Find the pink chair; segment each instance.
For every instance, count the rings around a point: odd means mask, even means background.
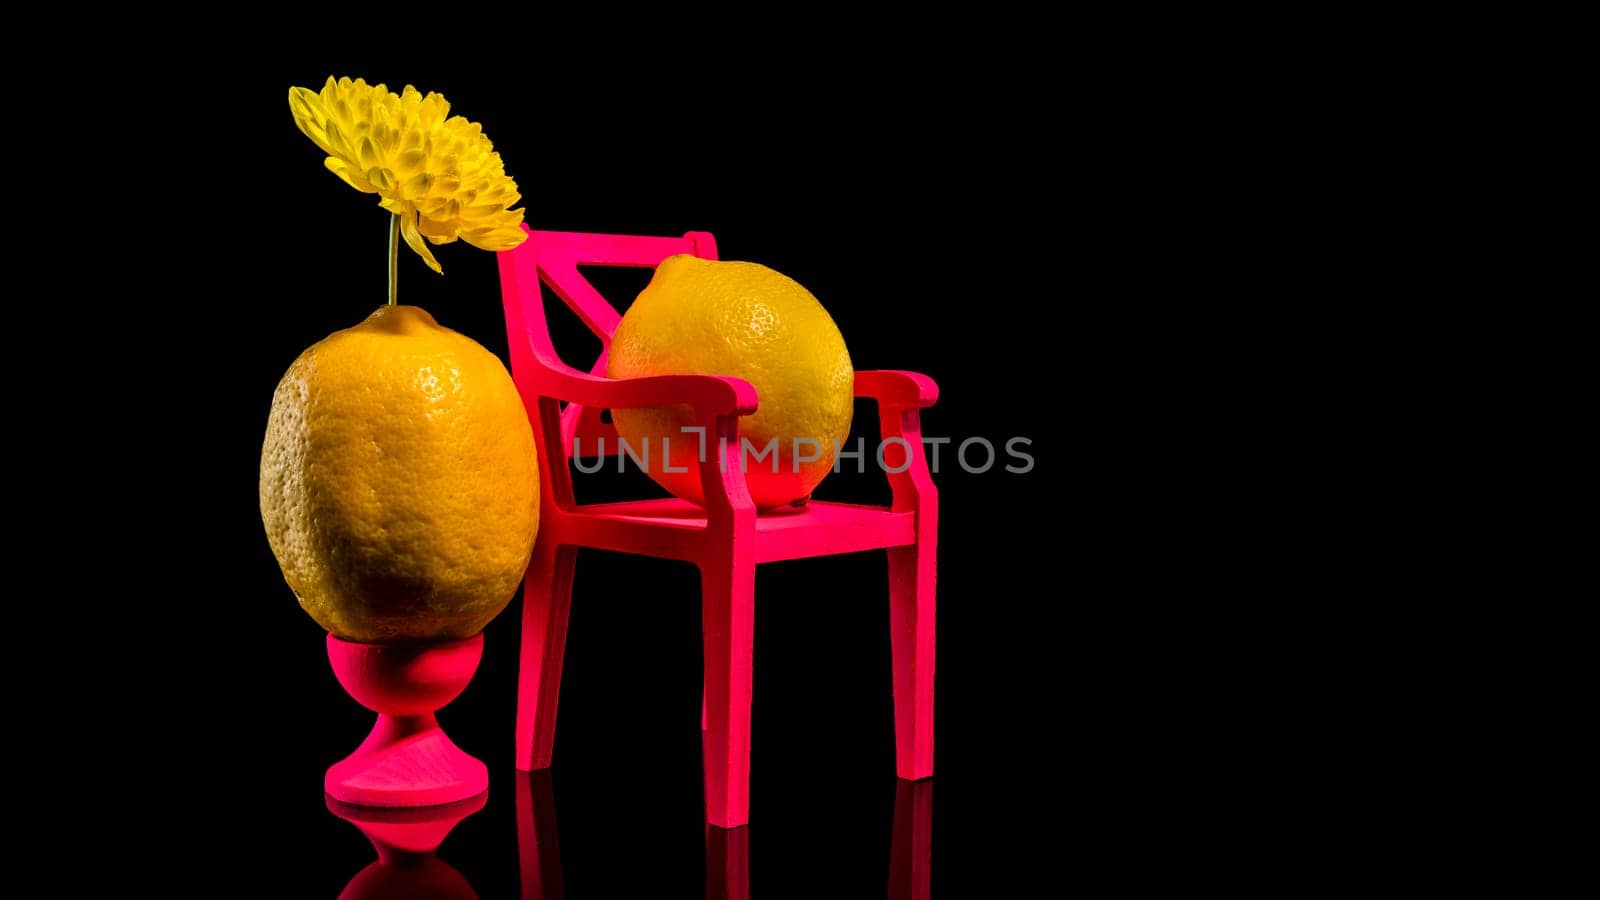
[[[716,259],[713,236],[695,231],[676,238],[532,231],[521,247],[498,254],[513,373],[531,420],[540,453],[541,515],[539,539],[526,577],[517,728],[517,768],[529,772],[550,766],[576,550],[582,546],[690,561],[700,568],[703,594],[704,690],[702,723],[708,822],[724,828],[747,824],[755,569],[760,563],[874,549],[888,550],[897,774],[912,781],[932,775],[937,497],[922,449],[919,413],[937,399],[937,387],[927,376],[901,371],[856,371],[854,393],[877,401],[893,505],[880,507],[816,501],[757,515],[740,471],[738,418],[757,409],[756,390],[739,378],[705,375],[672,375],[616,380],[605,378],[605,351],[587,374],[561,363],[551,342],[539,286],[542,280],[607,347],[620,316],[579,271],[580,264],[652,268],[668,256],[685,253]],[[587,505],[575,503],[569,465],[576,437],[591,448],[604,436],[610,449],[617,446],[616,430],[599,419],[603,410],[689,403],[707,431],[700,475],[706,498],[705,508],[674,498]]]

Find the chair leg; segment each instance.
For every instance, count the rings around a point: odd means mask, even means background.
[[[551,763],[562,667],[577,549],[541,542],[536,545],[524,583],[524,612],[519,677],[516,768],[523,771],[534,771],[548,767]]]
[[[748,823],[752,665],[754,634],[754,562],[736,558],[733,562],[702,566],[704,663],[703,742],[707,819],[711,826],[734,828]]]
[[[933,775],[933,734],[935,638],[935,545],[931,534],[925,534],[919,544],[889,549],[890,613],[897,775],[911,781]]]

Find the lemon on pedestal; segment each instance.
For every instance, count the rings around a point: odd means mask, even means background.
[[[437,324],[427,312],[412,306],[389,306],[309,347],[290,367],[275,391],[261,460],[259,505],[270,543],[286,579],[305,611],[334,636],[353,641],[458,640],[476,635],[508,603],[527,567],[538,525],[538,473],[533,435],[517,389],[499,359],[471,339]]]

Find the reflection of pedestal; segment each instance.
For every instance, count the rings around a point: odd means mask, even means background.
[[[340,895],[340,900],[376,900],[380,898],[435,898],[439,900],[464,900],[478,896],[460,872],[437,857],[436,851],[451,829],[462,820],[483,808],[488,797],[485,793],[469,799],[448,804],[421,808],[376,808],[343,803],[331,797],[326,798],[328,809],[340,818],[356,826],[373,844],[379,858],[356,875]]]
[[[420,644],[364,644],[344,641],[330,634],[326,645],[338,681],[355,700],[379,715],[372,732],[355,752],[329,769],[324,782],[327,793],[343,803],[387,807],[429,806],[463,800],[485,792],[489,786],[486,765],[460,750],[440,728],[434,713],[457,697],[470,681],[482,657],[483,635],[460,641]]]
[[[523,900],[564,900],[551,771],[544,769],[531,773],[517,772],[517,827]],[[926,900],[930,897],[932,781],[897,780],[889,867],[888,896],[892,900]],[[752,896],[749,863],[750,825],[729,829],[706,826],[706,897],[710,900],[748,900]],[[675,896],[683,891],[667,885],[663,895]],[[781,872],[763,876],[781,885]]]

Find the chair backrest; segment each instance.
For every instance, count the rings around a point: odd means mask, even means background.
[[[622,317],[577,268],[583,265],[652,268],[671,255],[689,254],[708,259],[718,258],[714,237],[707,232],[689,232],[678,238],[543,231],[523,227],[529,236],[519,247],[498,253],[500,274],[512,369],[539,444],[542,497],[567,507],[573,503],[569,463],[575,441],[581,441],[586,455],[604,439],[610,453],[619,446],[614,428],[600,420],[601,411],[573,403],[563,406],[551,392],[551,373],[578,372],[562,362],[551,339],[540,284],[546,285],[601,341],[602,351],[588,374],[604,376],[612,334]]]

